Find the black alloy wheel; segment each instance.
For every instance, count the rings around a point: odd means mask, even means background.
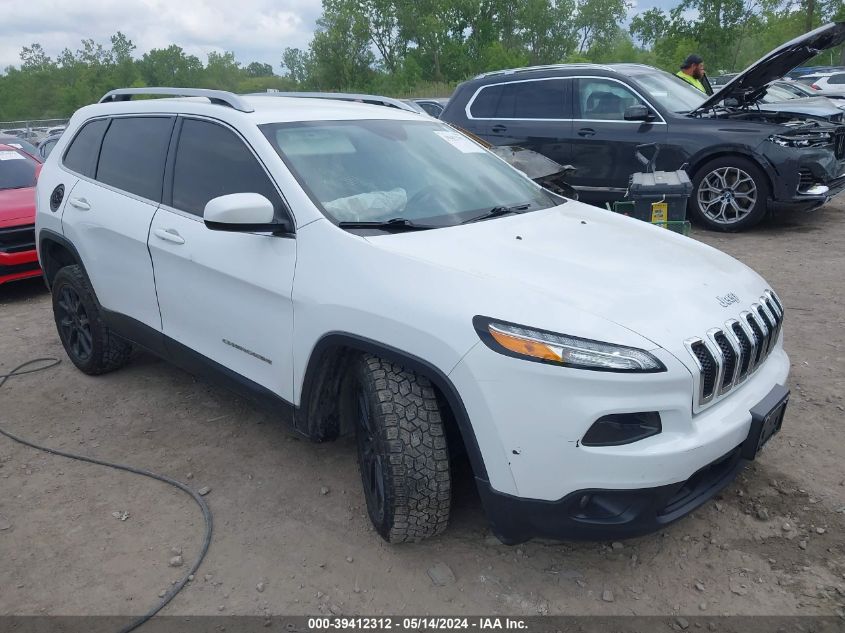
[[[74,356],[74,360],[85,363],[90,359],[93,349],[93,339],[90,321],[84,305],[74,288],[67,286],[62,286],[57,303],[57,319],[61,337],[66,347],[66,351]]]

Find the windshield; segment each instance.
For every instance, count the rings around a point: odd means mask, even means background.
[[[26,140],[15,137],[0,137],[0,145],[5,145],[21,149],[30,154],[35,155],[37,151],[36,147]]]
[[[456,130],[435,122],[395,120],[352,120],[267,124],[260,127],[314,203],[334,222],[384,222],[397,218],[437,227],[457,224],[495,207],[527,204],[527,211],[559,205],[562,201]]]
[[[34,160],[26,158],[22,153],[14,150],[4,150],[0,149],[0,190],[34,187],[36,183],[36,176],[35,171],[36,163]]]
[[[667,110],[678,113],[686,113],[695,109],[703,103],[708,96],[678,77],[657,69],[650,69],[646,72],[637,72],[632,74],[633,78],[646,90],[649,96]]]

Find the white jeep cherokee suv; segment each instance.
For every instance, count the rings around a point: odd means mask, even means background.
[[[355,432],[366,504],[375,529],[389,542],[414,541],[441,532],[448,524],[454,459],[467,455],[492,530],[503,542],[516,543],[534,537],[612,539],[645,533],[681,517],[716,494],[780,427],[787,398],[788,359],[782,347],[783,304],[756,272],[719,251],[659,227],[555,196],[449,126],[399,109],[318,99],[254,96],[190,89],[124,89],[76,112],[40,174],[37,197],[37,243],[61,339],[72,362],[85,373],[100,374],[123,366],[136,346],[215,379],[278,412],[296,431],[318,442]],[[140,92],[193,98],[130,100]]]

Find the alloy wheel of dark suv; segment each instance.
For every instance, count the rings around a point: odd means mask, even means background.
[[[760,222],[765,217],[769,190],[765,174],[751,160],[736,156],[727,156],[710,161],[698,169],[693,178],[693,192],[689,204],[689,210],[692,217],[707,228],[724,231],[737,231],[749,228]]]

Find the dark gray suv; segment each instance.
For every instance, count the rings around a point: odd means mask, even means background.
[[[715,94],[709,97],[675,76],[649,66],[633,64],[569,64],[498,71],[485,74],[459,85],[440,118],[497,145],[517,145],[539,152],[562,164],[572,164],[578,171],[569,179],[583,201],[599,204],[624,197],[631,174],[643,169],[635,157],[637,145],[652,143],[660,145],[657,168],[663,170],[687,169],[694,186],[689,208],[690,215],[712,230],[742,230],[759,223],[771,209],[779,207],[806,209],[821,205],[845,188],[845,127],[782,107],[768,109],[760,100],[770,83],[817,53],[845,42],[845,23],[831,23],[779,47],[730,81]]]

